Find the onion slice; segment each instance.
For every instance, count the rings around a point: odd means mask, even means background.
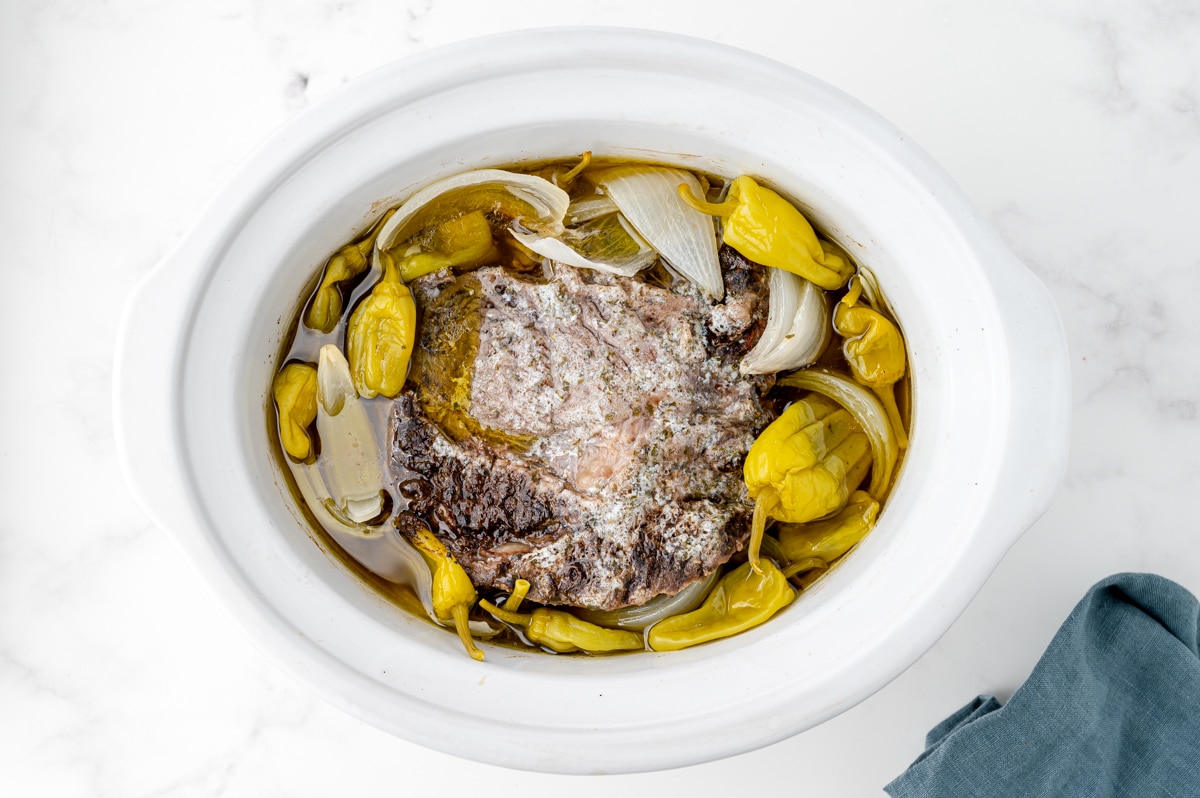
[[[321,347],[318,362],[318,403],[317,426],[321,449],[317,465],[335,510],[351,522],[361,524],[379,516],[383,509],[383,490],[380,451],[367,412],[355,390],[346,359],[335,344]]]
[[[777,384],[813,391],[829,397],[846,408],[866,433],[871,443],[873,461],[871,486],[868,491],[873,499],[880,502],[884,499],[892,483],[892,473],[898,459],[899,446],[883,406],[872,392],[852,380],[823,368],[810,368],[779,378]]]
[[[481,169],[452,176],[436,182],[418,191],[400,206],[378,233],[375,244],[375,253],[383,251],[405,241],[435,221],[422,212],[433,202],[457,204],[464,214],[476,210],[493,211],[501,196],[528,208],[528,214],[520,214],[519,221],[523,227],[545,236],[555,236],[563,231],[563,220],[571,200],[566,192],[542,177],[495,169]]]
[[[896,322],[896,315],[879,288],[877,279],[871,271],[861,265],[856,272],[858,282],[862,287],[862,296],[869,307],[881,313],[892,322]]]
[[[630,277],[653,263],[659,255],[617,212],[581,223],[578,227],[569,228],[559,237],[543,237],[514,228],[510,230],[516,240],[534,252],[558,263]]]
[[[641,631],[664,618],[692,611],[701,604],[721,575],[721,569],[717,568],[707,577],[684,588],[672,596],[660,595],[641,605],[609,611],[581,608],[575,610],[575,614],[582,619],[603,627],[613,627]]]
[[[573,226],[604,216],[617,212],[618,208],[615,202],[605,194],[596,194],[571,201],[565,217],[565,224]]]
[[[331,506],[336,510],[336,506],[328,495],[329,491],[319,467],[314,464],[301,464],[294,472],[297,486],[306,503],[322,526],[331,532],[344,533],[352,538],[361,538],[367,540],[378,540],[382,535],[382,528],[369,526],[351,521],[342,514],[340,510],[331,511]],[[339,540],[339,544],[343,544],[347,541]]]
[[[829,305],[825,293],[814,284],[790,272],[768,266],[769,284],[769,304],[768,319],[762,335],[756,345],[742,360],[739,371],[743,374],[764,374],[798,369],[815,362],[827,345],[831,334]]]
[[[723,299],[724,287],[717,252],[716,228],[712,217],[695,211],[679,197],[678,188],[682,183],[700,197],[704,193],[698,180],[689,172],[665,167],[618,166],[595,173],[591,179],[615,202],[631,225],[662,257],[673,269],[696,284],[712,299]]]

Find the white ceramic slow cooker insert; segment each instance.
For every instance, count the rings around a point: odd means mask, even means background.
[[[749,53],[699,40],[628,30],[569,29],[533,31],[473,41],[399,62],[355,82],[292,120],[254,153],[204,213],[197,226],[131,296],[119,341],[115,410],[123,463],[135,493],[154,521],[171,532],[212,586],[268,653],[329,700],[381,728],[435,749],[508,766],[558,772],[626,772],[687,765],[753,749],[809,728],[861,701],[907,668],[950,626],[1021,532],[1046,508],[1066,466],[1069,396],[1066,339],[1049,294],[1001,243],[942,171],[889,124],[845,95],[801,73]],[[560,657],[488,646],[483,664],[466,657],[456,636],[407,614],[378,596],[317,545],[272,454],[267,422],[274,363],[306,285],[331,252],[379,213],[430,182],[469,169],[572,155],[585,151],[767,179],[877,276],[906,333],[914,391],[913,439],[898,483],[875,530],[844,562],[771,622],[741,636],[679,652],[608,657]]]

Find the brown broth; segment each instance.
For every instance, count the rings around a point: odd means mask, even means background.
[[[415,587],[403,577],[398,547],[408,546],[390,522],[383,523],[378,534],[368,539],[322,524],[303,494],[304,464],[297,463],[281,449],[274,406],[268,401],[266,420],[277,458],[297,508],[319,549],[342,565],[383,600],[429,622]],[[380,275],[373,264],[343,290],[343,317],[329,334],[307,328],[302,319],[321,277],[322,268],[317,268],[307,284],[275,362],[281,365],[296,361],[316,364],[321,346],[334,343],[345,351],[347,320],[352,309],[373,286]],[[380,445],[380,463],[392,519],[410,506],[401,486],[420,475],[405,471],[389,461],[390,423],[393,399],[379,397],[362,400]],[[498,243],[502,266],[529,279],[552,279],[546,269],[513,241],[502,237]],[[576,158],[502,167],[513,171],[547,176],[564,173],[577,163]],[[841,350],[842,341],[835,331],[827,347],[816,363],[848,376],[849,368]],[[660,287],[674,290],[683,279],[659,262],[636,277]],[[764,400],[776,415],[797,397],[798,391],[777,386]],[[911,417],[911,387],[907,374],[896,386],[897,399],[907,427]],[[693,171],[709,189],[709,200],[716,200],[728,185],[727,179]],[[519,635],[506,627],[488,642],[528,648]],[[595,159],[588,170],[620,164],[649,163],[608,159]],[[376,222],[378,216],[346,242],[358,241]],[[738,552],[724,568],[728,569],[746,560],[743,552]],[[490,620],[490,616],[475,607],[471,620]],[[481,595],[497,602],[504,596],[494,591],[480,591]],[[589,191],[585,170],[576,190]],[[833,303],[846,291],[826,292]]]

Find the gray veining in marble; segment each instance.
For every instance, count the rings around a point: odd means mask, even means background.
[[[831,795],[873,794],[918,754],[927,728],[979,692],[1010,693],[1023,680],[1066,613],[1093,581],[1119,570],[1154,570],[1200,592],[1200,537],[1190,501],[1200,483],[1200,245],[1200,7],[1189,0],[947,3],[858,0],[839,4],[558,2],[534,0],[517,5],[461,0],[162,3],[15,0],[0,7],[0,230],[5,257],[0,307],[7,375],[0,393],[0,469],[0,794],[161,797],[427,793],[450,773],[461,793],[569,790],[579,796],[702,794],[736,789],[750,778]],[[914,667],[868,701],[817,729],[763,751],[683,771],[597,780],[530,775],[462,762],[401,742],[334,710],[260,655],[165,535],[147,521],[125,491],[114,454],[110,396],[114,339],[122,301],[140,278],[169,253],[237,162],[275,126],[349,80],[393,59],[477,34],[548,24],[621,24],[673,30],[756,50],[822,77],[881,111],[943,163],[1015,251],[1049,286],[1062,312],[1072,350],[1075,415],[1071,469],[1053,508],[1016,545],[954,628]]]

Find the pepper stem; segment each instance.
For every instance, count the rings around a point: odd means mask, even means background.
[[[470,631],[468,618],[469,606],[463,602],[455,605],[451,608],[451,614],[458,634],[468,654],[476,661],[484,660],[484,654],[476,645]]]
[[[841,300],[841,302],[849,307],[855,306],[863,293],[863,286],[861,278],[856,275],[851,278],[848,290]]]
[[[681,183],[677,189],[680,198],[688,205],[699,212],[720,217],[727,217],[733,212],[737,204],[733,199],[722,203],[710,203],[695,195],[687,184]]]
[[[779,502],[773,489],[766,488],[759,496],[756,502],[752,518],[752,527],[747,554],[751,567],[756,574],[762,575],[762,570],[759,564],[760,552],[767,522]]]
[[[528,593],[530,588],[530,584],[527,580],[518,578],[515,581],[513,590],[504,603],[504,610],[515,613]]]
[[[580,163],[564,174],[560,180],[562,184],[569,186],[578,177],[580,173],[590,165],[592,159],[592,155],[591,151],[587,151],[580,155]]]
[[[491,614],[499,620],[516,626],[527,627],[530,623],[532,619],[532,615],[528,614],[522,614],[511,612],[496,606],[486,599],[480,599],[479,604],[483,609]]]
[[[380,281],[399,285],[403,285],[403,281],[400,270],[397,265],[394,258],[387,251],[380,251],[379,256],[382,267],[382,275]]]
[[[880,399],[897,439],[897,444],[900,449],[905,449],[908,444],[908,440],[895,398],[894,391],[894,384],[890,385],[874,387],[872,389]]]

